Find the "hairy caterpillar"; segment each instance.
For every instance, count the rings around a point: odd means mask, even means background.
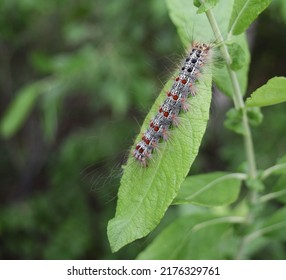
[[[182,64],[180,71],[171,88],[167,93],[167,96],[160,107],[158,112],[151,121],[149,127],[135,147],[133,155],[136,160],[141,163],[143,167],[146,167],[154,149],[156,148],[160,140],[167,140],[167,131],[172,127],[178,126],[178,115],[183,111],[187,111],[188,107],[187,100],[190,95],[195,95],[196,93],[195,84],[202,69],[202,68],[209,57],[210,46],[204,43],[193,43],[191,51]]]

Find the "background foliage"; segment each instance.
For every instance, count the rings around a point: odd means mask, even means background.
[[[0,111],[1,115],[0,130],[1,135],[0,162],[0,259],[126,259],[136,257],[162,228],[173,220],[180,211],[192,212],[196,210],[188,206],[182,206],[169,210],[158,228],[148,237],[127,246],[115,254],[111,254],[106,234],[107,221],[114,215],[115,201],[120,173],[120,164],[138,131],[139,126],[158,93],[184,52],[175,29],[168,16],[165,2],[148,0],[138,2],[130,0],[114,1],[56,1],[15,0],[0,2]],[[248,93],[252,91],[274,76],[286,76],[285,55],[286,40],[284,34],[286,22],[286,6],[283,1],[275,0],[252,26],[248,33],[252,58],[250,72]],[[215,91],[211,113],[211,117],[199,156],[192,167],[191,174],[221,170],[228,171],[243,169],[242,139],[223,127],[225,114],[231,106],[230,100]],[[258,128],[253,130],[256,156],[260,169],[274,165],[276,159],[286,153],[285,114],[286,107],[285,103],[263,109],[264,121]],[[274,238],[261,249],[253,252],[252,258],[264,259],[286,259],[285,248]],[[279,208],[279,200],[268,205],[272,212]],[[283,177],[279,177],[279,184],[283,185]],[[275,217],[283,214],[278,211]]]

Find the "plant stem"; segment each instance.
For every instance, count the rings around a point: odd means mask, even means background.
[[[244,130],[244,135],[243,133],[245,150],[248,164],[248,175],[249,179],[257,179],[257,171],[255,157],[253,142],[247,114],[247,112],[240,87],[236,73],[230,68],[231,62],[231,58],[216,20],[213,13],[210,8],[206,13],[208,19],[217,41],[220,46],[221,53],[225,61],[228,73],[231,80],[232,85],[233,89],[233,98],[235,109],[242,111],[242,123]],[[254,209],[257,204],[258,198],[257,199],[258,193],[254,190],[249,193],[250,201],[250,208],[244,224],[249,225],[253,222],[254,216]],[[238,252],[236,257],[241,260],[244,256],[245,249],[249,242],[247,236],[244,236],[241,240]],[[203,0],[200,1],[203,2]]]
[[[263,180],[267,178],[269,176],[276,171],[278,171],[286,169],[286,163],[281,163],[283,164],[278,164],[271,167],[263,171],[262,176],[261,174],[261,179]]]
[[[226,63],[227,70],[229,74],[232,83],[233,89],[233,99],[236,110],[242,110],[243,117],[242,119],[242,123],[244,130],[244,142],[248,164],[249,169],[248,171],[248,175],[250,179],[255,179],[257,176],[257,171],[254,150],[253,142],[246,109],[243,99],[239,83],[237,77],[236,73],[230,68],[231,62],[231,58],[229,54],[228,50],[215,18],[213,14],[212,10],[207,10],[206,14],[212,28],[217,41],[221,46],[221,52],[224,59]]]
[[[194,226],[192,230],[195,231],[197,231],[208,226],[224,223],[234,223],[232,224],[239,223],[243,223],[245,222],[245,218],[240,216],[228,216],[226,217],[218,218],[204,222],[198,224]]]
[[[265,195],[260,197],[258,201],[258,202],[263,203],[268,201],[272,199],[278,198],[278,197],[286,195],[286,190],[280,190],[282,191],[272,192],[274,193],[269,193]]]
[[[244,254],[244,250],[248,245],[250,243],[254,240],[264,235],[265,234],[269,233],[278,229],[284,228],[286,227],[286,223],[285,221],[283,222],[279,222],[275,224],[262,228],[256,231],[251,233],[244,237],[241,243],[241,245],[236,256],[236,259],[239,260],[243,258]]]

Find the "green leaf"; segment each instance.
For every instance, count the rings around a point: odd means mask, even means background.
[[[234,43],[228,43],[227,46],[229,53],[231,57],[232,61],[230,66],[232,70],[236,71],[240,69],[245,65],[246,61],[245,51],[243,49],[238,43],[232,42]]]
[[[282,175],[281,175],[278,180],[274,187],[274,191],[276,195],[277,193],[277,200],[285,204],[286,204],[286,174]],[[286,170],[286,167],[285,168]]]
[[[143,252],[139,254],[138,259],[191,259],[222,259],[226,257],[225,254],[231,250],[235,251],[238,243],[233,238],[230,223],[241,222],[243,218],[239,217],[228,217],[220,218],[210,214],[202,214],[198,215],[192,215],[183,217],[178,219],[161,232],[147,248]]]
[[[276,183],[275,187],[274,185],[274,190],[278,201],[282,202],[282,203],[286,204],[286,154],[277,161],[277,164],[273,166],[266,170],[264,171],[269,174],[281,175]]]
[[[190,42],[192,39],[198,41],[208,42],[212,42],[216,40],[211,27],[205,14],[197,14],[197,8],[194,6],[192,1],[186,0],[166,0],[170,18],[176,27],[181,40],[186,48],[190,47]],[[222,33],[225,38],[227,37],[227,29],[231,11],[233,0],[220,0],[217,4],[213,9],[214,14],[220,19],[219,24],[220,29]],[[191,34],[187,32],[193,32]]]
[[[236,72],[242,93],[245,94],[247,88],[248,80],[248,74],[250,59],[250,54],[247,41],[245,33],[234,37],[232,39],[233,44],[237,45],[237,50],[239,51],[230,50],[233,63],[232,62],[232,67],[237,69]],[[214,72],[214,80],[217,87],[230,98],[233,94],[233,87],[231,79],[230,79],[228,71],[225,64],[223,68],[216,68]],[[245,61],[242,63],[238,60],[242,58]],[[238,55],[238,57],[235,56]]]
[[[281,14],[281,18],[282,18],[284,23],[286,23],[286,2],[283,0],[279,0],[275,2],[274,3],[279,7],[277,7]]]
[[[257,226],[253,225],[253,231],[246,236],[245,237],[245,244],[250,245],[257,240],[263,238],[267,238],[269,242],[269,238],[272,242],[273,240],[280,241],[285,241],[286,239],[285,231],[286,229],[286,219],[285,221],[286,213],[286,207],[285,207],[278,210],[273,214],[265,217],[263,217],[263,222],[261,223],[257,223],[259,224],[259,228],[257,230]],[[248,248],[246,248],[250,246],[245,246],[246,250],[245,251],[249,253],[250,253]]]
[[[261,112],[260,108],[256,107],[252,108],[247,108],[247,114],[249,121],[249,123],[253,126],[257,126],[261,124],[263,119],[263,114]]]
[[[32,110],[35,103],[39,95],[39,83],[35,83],[25,87],[18,92],[15,98],[10,105],[4,115],[0,123],[0,134],[5,138],[9,138],[13,136],[18,130],[25,121]]]
[[[268,168],[262,171],[261,178],[264,179],[268,177],[272,174],[279,174],[277,175],[283,174],[281,175],[286,174],[286,155],[285,155],[277,160],[277,164]]]
[[[251,97],[247,98],[246,102],[246,106],[250,107],[254,107],[256,106],[260,107],[272,105],[280,103],[286,101],[286,78],[284,77],[275,77],[271,79],[267,82],[268,83],[255,90],[251,95]]]
[[[202,4],[200,1],[201,0],[193,0],[193,4],[194,6],[199,8]]]
[[[168,207],[176,196],[181,185],[187,175],[192,164],[197,154],[207,123],[209,116],[209,110],[211,98],[211,75],[204,74],[198,85],[198,94],[194,97],[190,97],[190,111],[181,115],[181,124],[176,128],[170,131],[170,140],[160,144],[159,151],[153,153],[153,157],[148,167],[144,168],[130,156],[124,170],[118,195],[118,200],[115,218],[110,221],[108,225],[108,237],[111,245],[112,251],[117,251],[123,246],[137,239],[145,236],[158,225]],[[144,122],[140,133],[135,142],[138,142],[149,125],[150,121],[156,113],[159,106],[166,97],[166,92],[173,82],[171,80],[163,90],[152,107]]]
[[[264,235],[273,238],[277,240],[281,240],[285,241],[286,239],[286,233],[285,235],[286,229],[286,207],[285,207],[278,210],[271,216],[265,219],[265,221],[264,225],[260,230],[263,234]]]
[[[235,108],[231,108],[226,114],[226,119],[224,122],[224,126],[230,130],[238,134],[243,134],[245,133],[244,128],[242,124],[242,120],[243,114],[242,110],[236,110]]]
[[[249,243],[245,246],[243,252],[244,250],[243,258],[246,259],[251,259],[251,256],[258,253],[259,254],[264,247],[269,246],[269,239],[265,237],[261,236],[263,237],[258,237],[254,239]]]
[[[244,126],[242,125],[243,119],[243,111],[241,110],[236,110],[235,108],[231,108],[226,114],[226,119],[224,123],[224,126],[235,133],[244,135],[245,133]],[[253,126],[257,126],[262,122],[263,118],[263,116],[260,110],[256,110],[260,108],[247,108],[247,114],[249,121],[249,123]]]
[[[178,194],[173,203],[176,204],[192,203],[207,206],[216,206],[227,205],[235,201],[238,197],[240,189],[241,180],[244,179],[243,174],[239,174],[223,172],[215,172],[207,174],[191,176],[187,177],[182,186]]]
[[[229,27],[228,29],[230,34],[238,35],[239,34],[243,33],[262,11],[267,8],[267,7],[271,2],[273,0],[235,0],[234,3],[229,23]]]
[[[215,7],[218,2],[218,0],[205,0],[199,7],[199,8],[197,12],[199,14],[203,13],[214,7]],[[194,5],[196,6],[195,2]]]

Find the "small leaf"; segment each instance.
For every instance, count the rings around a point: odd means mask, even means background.
[[[286,204],[286,174],[282,175],[281,175],[278,180],[274,187],[274,192],[279,192],[280,195],[277,198],[277,200],[285,204]]]
[[[260,108],[256,107],[252,108],[247,108],[247,114],[249,122],[252,126],[257,126],[261,124],[263,119],[263,114],[261,112]]]
[[[201,0],[193,0],[193,4],[194,6],[199,8],[202,4],[200,1]]]
[[[232,59],[232,62],[230,66],[232,70],[237,71],[243,67],[245,65],[246,61],[245,51],[243,49],[238,43],[232,42],[234,43],[228,43],[227,45],[229,53]]]
[[[214,7],[215,7],[218,2],[218,0],[205,0],[199,7],[199,8],[197,12],[199,14],[203,13]],[[194,5],[198,7],[196,4]]]
[[[272,174],[279,175],[281,175],[275,185],[274,190],[275,192],[279,192],[280,195],[277,198],[277,200],[286,204],[286,155],[285,155],[278,160],[276,165],[267,170],[272,169],[271,175]]]
[[[281,240],[285,241],[286,240],[286,236],[285,232],[286,228],[286,207],[285,207],[278,210],[271,216],[265,219],[265,221],[264,225],[262,229],[260,229],[263,233],[263,235],[273,238],[277,240]]]
[[[239,174],[223,172],[215,172],[207,174],[191,176],[187,177],[182,186],[178,194],[173,203],[176,204],[190,203],[202,205],[207,206],[216,206],[227,205],[233,203],[237,199],[239,194],[242,177],[243,174]]]
[[[242,93],[244,95],[246,91],[248,80],[248,74],[250,59],[250,54],[245,34],[238,35],[233,38],[234,44],[239,45],[239,49],[241,48],[243,55],[238,53],[237,54],[233,51],[231,55],[233,62],[232,67],[237,68],[236,72]],[[230,79],[228,71],[225,64],[223,68],[216,68],[214,72],[214,81],[217,87],[230,98],[233,94],[233,87],[231,79]],[[238,61],[242,56],[244,61],[243,64]],[[237,59],[235,55],[239,55]],[[242,67],[238,69],[241,65]]]
[[[146,168],[140,167],[131,154],[129,158],[124,170],[118,195],[118,200],[115,218],[109,221],[108,228],[108,237],[113,251],[117,251],[123,246],[137,239],[145,236],[157,226],[169,206],[177,194],[179,189],[187,174],[197,154],[207,123],[209,116],[209,109],[211,98],[211,75],[204,74],[198,86],[199,90],[198,94],[194,97],[190,97],[190,111],[185,114],[181,114],[181,123],[179,127],[171,131],[171,140],[160,144],[159,152],[154,152],[150,165]],[[152,119],[157,111],[159,106],[166,97],[166,92],[171,85],[170,81],[163,90],[152,107],[144,122],[140,133],[136,140],[137,143],[149,125],[151,117]]]
[[[229,24],[229,29],[228,29],[230,34],[238,35],[244,32],[249,26],[257,17],[262,11],[268,7],[272,0],[235,0],[234,3]]]
[[[286,174],[286,155],[277,160],[277,164],[268,168],[262,171],[261,178],[264,179],[268,177],[272,174],[278,175],[283,174],[281,175]]]
[[[231,108],[226,114],[226,119],[224,123],[224,126],[235,133],[244,135],[245,132],[243,124],[242,125],[243,119],[243,111],[241,110],[236,110],[235,108]],[[263,116],[261,112],[258,108],[247,108],[247,114],[249,121],[249,123],[253,126],[257,126],[262,122],[263,118]]]
[[[18,92],[15,98],[9,106],[0,123],[0,131],[1,135],[5,138],[9,138],[13,136],[18,130],[25,121],[32,110],[35,103],[39,95],[39,83],[35,83],[25,87]]]
[[[243,115],[242,110],[236,110],[235,108],[231,108],[226,114],[226,119],[224,123],[224,126],[230,130],[238,134],[242,134],[243,135],[245,133],[244,128],[242,124],[242,119]]]
[[[280,103],[286,101],[286,78],[284,77],[275,77],[271,79],[267,82],[268,83],[255,90],[251,95],[251,97],[247,98],[246,102],[246,106],[250,107],[254,107],[256,106],[260,107],[272,105]]]
[[[179,259],[222,259],[226,257],[225,254],[229,254],[230,248],[235,251],[238,243],[234,239],[231,230],[231,220],[235,218],[233,222],[239,222],[242,217],[232,217],[228,220],[229,217],[220,218],[210,214],[201,214],[186,216],[178,219],[161,232],[154,240],[136,259],[172,259],[170,260]]]

